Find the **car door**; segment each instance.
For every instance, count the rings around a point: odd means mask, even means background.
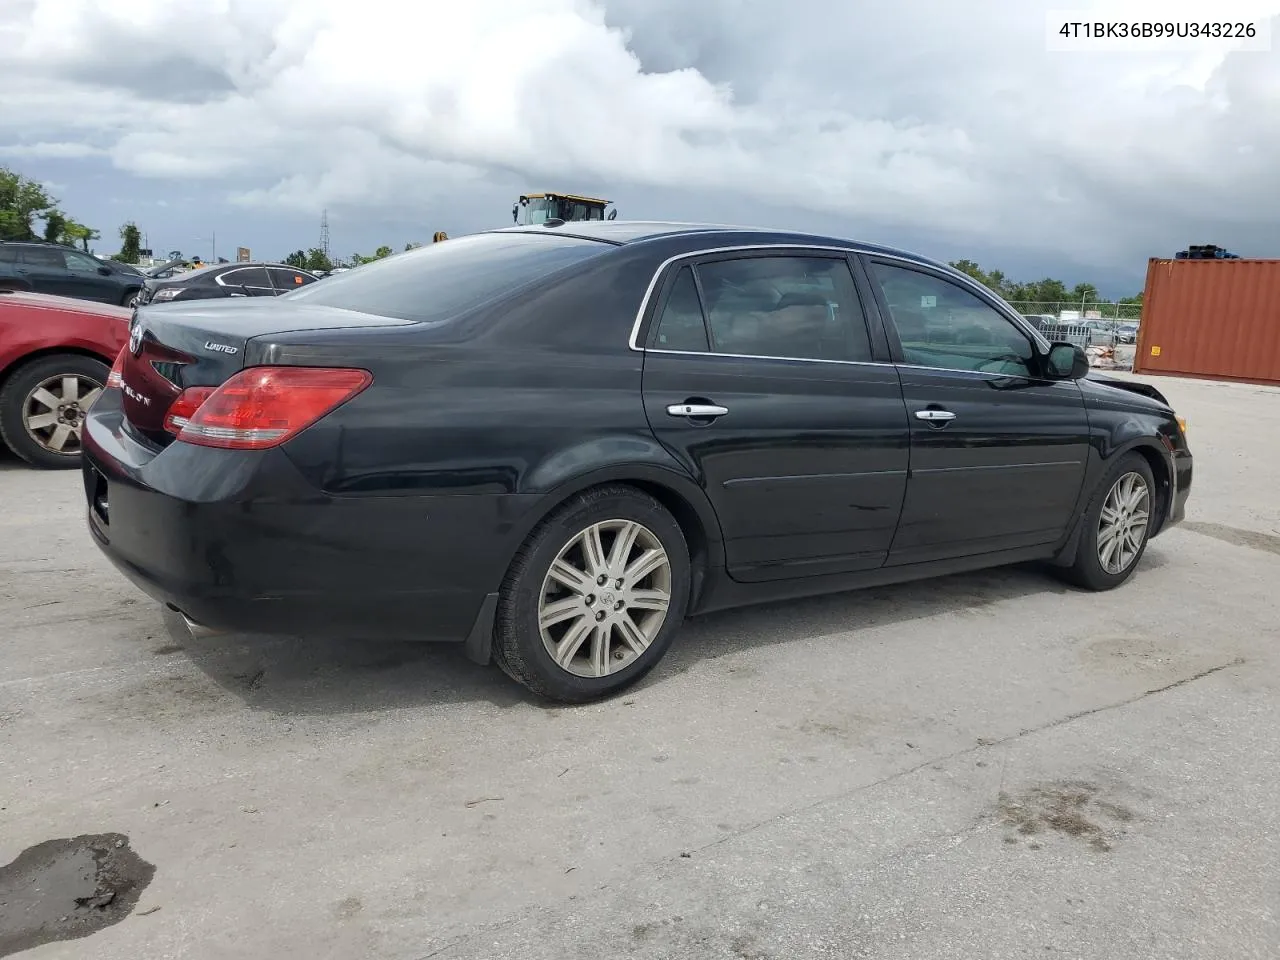
[[[874,569],[884,563],[895,530],[905,488],[908,453],[908,426],[900,386],[883,337],[872,340],[850,262],[842,251],[801,249],[736,251],[696,257],[670,265],[647,314],[643,383],[645,411],[655,435],[703,486],[722,526],[728,572],[739,581],[757,581]]]
[[[316,279],[304,271],[290,269],[282,267],[268,267],[267,271],[276,293],[278,295],[298,289],[310,283]]]
[[[69,250],[62,252],[68,276],[67,284],[78,291],[73,295],[86,299],[107,303],[118,304],[122,296],[124,288],[109,266],[92,256]]]
[[[228,270],[214,278],[217,285],[224,288],[228,296],[274,297],[276,293],[265,268],[256,266],[237,268]]]
[[[1031,335],[991,298],[941,272],[909,262],[875,256],[864,258],[899,370],[911,431],[910,471],[901,518],[887,563],[893,565],[961,557],[1050,544],[1062,537],[1072,519],[1082,485],[1089,446],[1089,426],[1082,393],[1075,382],[1042,376],[1042,355]]]
[[[61,296],[78,297],[82,288],[67,270],[62,248],[52,244],[23,246],[20,250],[18,274],[28,282],[33,292]]]

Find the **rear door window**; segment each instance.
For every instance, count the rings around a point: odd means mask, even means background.
[[[220,285],[234,289],[243,288],[250,296],[275,296],[275,291],[268,276],[266,269],[261,267],[245,267],[228,271],[218,276],[217,281]]]
[[[744,257],[700,263],[696,269],[713,353],[773,358],[870,362],[872,355],[865,318],[851,270],[845,258],[801,255]]]
[[[66,263],[62,250],[52,247],[46,248],[33,246],[22,249],[22,261],[28,265],[61,270],[66,269]]]
[[[268,268],[269,275],[278,293],[286,293],[298,289],[316,279],[305,272],[276,267]]]
[[[616,248],[609,244],[565,236],[517,233],[488,233],[458,238],[405,252],[367,264],[283,296],[318,305],[413,321],[436,321],[445,319],[504,296],[567,267],[577,265]]]

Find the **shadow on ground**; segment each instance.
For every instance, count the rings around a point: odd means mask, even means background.
[[[152,643],[154,656],[185,656],[212,680],[252,708],[288,714],[328,714],[379,711],[446,702],[488,701],[503,709],[525,703],[546,706],[494,667],[483,668],[467,660],[458,645],[354,641],[239,635],[192,639],[177,615],[165,613],[165,639]],[[704,616],[687,622],[670,651],[651,676],[637,688],[654,685],[715,658],[747,650],[972,610],[1034,594],[1071,591],[1038,565],[996,569],[940,579],[764,605]],[[1143,567],[1162,563],[1158,551],[1151,550]]]

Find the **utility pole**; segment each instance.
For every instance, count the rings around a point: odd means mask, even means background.
[[[330,235],[326,209],[322,213],[320,240],[320,248],[326,260],[330,260]]]

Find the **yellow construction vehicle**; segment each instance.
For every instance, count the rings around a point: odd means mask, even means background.
[[[552,220],[567,222],[612,220],[617,217],[617,209],[610,209],[605,213],[612,201],[569,194],[559,194],[546,192],[521,195],[512,210],[513,221],[519,225],[540,224]]]

